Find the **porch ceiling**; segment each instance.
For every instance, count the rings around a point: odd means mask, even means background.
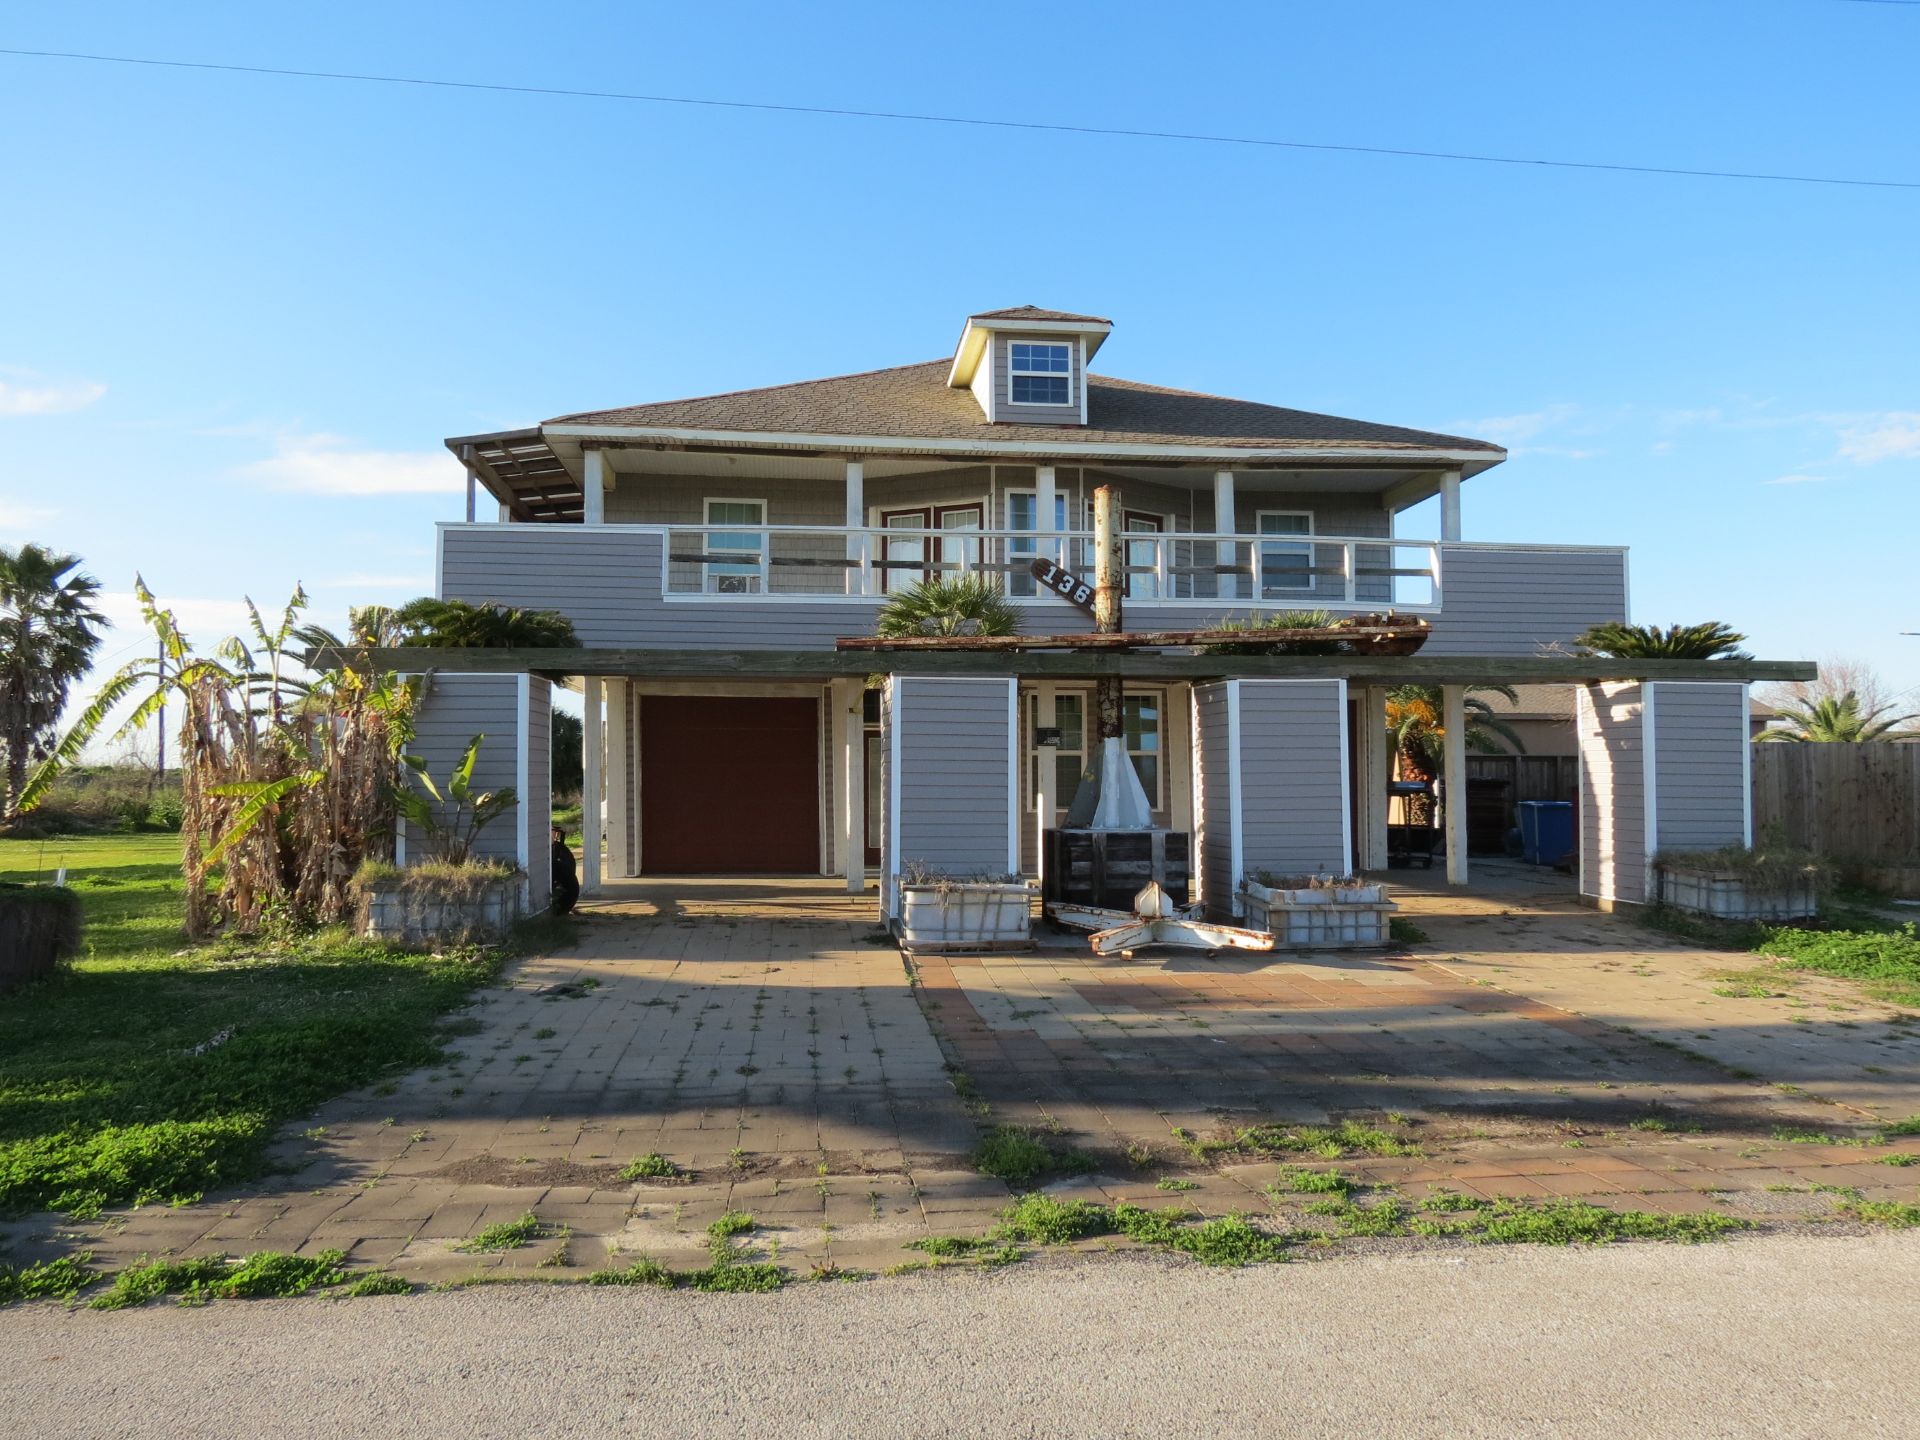
[[[1369,685],[1510,683],[1567,684],[1639,680],[1746,682],[1815,679],[1813,662],[1789,660],[1617,660],[1594,657],[1416,656],[1380,658],[1344,656],[1227,656],[1141,652],[896,652],[892,653],[770,650],[637,650],[606,648],[542,649],[447,649],[423,647],[316,652],[312,662],[323,667],[341,661],[396,672],[529,672],[551,676],[586,675],[702,679],[827,679],[872,673],[883,662],[889,672],[906,675],[1015,675],[1034,678],[1130,677],[1143,679],[1340,678]]]

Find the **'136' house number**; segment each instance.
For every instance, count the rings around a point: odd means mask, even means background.
[[[1040,584],[1076,606],[1091,613],[1093,609],[1094,588],[1088,582],[1051,561],[1044,559],[1035,559],[1030,566],[1030,572]]]

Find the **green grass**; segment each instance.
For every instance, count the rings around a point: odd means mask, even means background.
[[[1778,958],[1783,969],[1802,970],[1862,982],[1873,997],[1895,1004],[1920,1006],[1920,927],[1912,922],[1880,928],[1812,930],[1783,927],[1769,928],[1754,947],[1756,951]]]
[[[236,1262],[225,1256],[200,1257],[178,1261],[157,1261],[133,1265],[113,1275],[110,1288],[89,1301],[89,1307],[98,1310],[115,1310],[143,1304],[166,1295],[178,1295],[185,1304],[199,1304],[215,1298],[257,1298],[298,1296],[345,1281],[344,1252],[328,1249],[307,1257],[277,1252],[259,1252]],[[376,1293],[354,1289],[347,1293]]]
[[[1866,1223],[1892,1228],[1912,1228],[1920,1225],[1920,1204],[1896,1201],[1872,1201],[1853,1199],[1840,1207],[1842,1213]]]
[[[1288,1191],[1299,1193],[1344,1195],[1359,1187],[1359,1182],[1338,1170],[1317,1170],[1296,1166],[1283,1167],[1278,1179],[1272,1188],[1277,1191]]]
[[[445,1058],[437,1021],[496,973],[497,959],[471,951],[415,955],[327,931],[282,949],[236,943],[190,946],[181,932],[177,835],[0,840],[0,880],[47,878],[62,863],[88,917],[82,955],[55,978],[9,997],[0,1008],[0,1214],[49,1208],[87,1217],[114,1204],[184,1201],[261,1173],[264,1149],[278,1126],[342,1092]],[[529,939],[561,944],[570,930],[559,925]]]
[[[678,1282],[674,1272],[648,1257],[640,1256],[623,1267],[602,1269],[588,1275],[586,1283],[599,1286],[648,1286],[672,1289]]]

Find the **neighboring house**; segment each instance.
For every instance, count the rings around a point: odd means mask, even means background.
[[[1534,677],[1624,682],[1646,672],[1626,662],[1540,662],[1541,650],[1597,622],[1626,618],[1626,553],[1617,546],[1476,544],[1462,535],[1461,486],[1505,453],[1490,443],[1096,375],[1089,367],[1114,329],[1105,319],[1026,306],[968,316],[951,356],[873,372],[615,409],[572,413],[517,431],[449,439],[469,475],[469,521],[438,528],[437,589],[443,597],[556,609],[571,616],[585,650],[539,655],[441,655],[466,674],[435,693],[428,718],[449,736],[510,724],[495,781],[521,779],[531,817],[495,850],[538,867],[546,817],[537,741],[551,672],[577,677],[586,700],[588,887],[610,876],[785,872],[893,880],[911,861],[954,873],[1033,871],[1038,831],[1058,822],[1090,744],[1092,678],[1103,666],[1126,676],[1126,740],[1160,824],[1195,833],[1201,895],[1220,914],[1251,869],[1337,871],[1385,863],[1386,685]],[[1164,654],[861,655],[834,652],[836,636],[869,634],[887,591],[926,575],[980,572],[1005,580],[1025,633],[1085,629],[1087,620],[1053,595],[1038,593],[1026,567],[1035,556],[1088,564],[1089,502],[1101,483],[1120,487],[1128,537],[1128,629],[1195,629],[1223,616],[1303,606],[1348,613],[1387,609],[1425,615],[1433,634],[1419,657],[1339,661]],[[1637,726],[1638,700],[1597,689],[1596,755]],[[1401,539],[1397,515],[1437,495],[1441,539]],[[1746,668],[1696,665],[1691,672],[1744,706]],[[1743,797],[1717,806],[1707,827],[1739,839]],[[1603,840],[1608,864],[1655,839]],[[1639,897],[1595,872],[1601,899]]]

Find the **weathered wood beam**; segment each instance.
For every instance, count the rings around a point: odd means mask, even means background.
[[[1016,675],[1038,678],[1093,678],[1114,675],[1146,679],[1273,678],[1347,678],[1368,684],[1589,683],[1612,680],[1783,681],[1815,679],[1814,662],[1774,660],[1612,660],[1600,658],[1418,655],[1405,657],[1230,655],[1178,655],[1131,652],[1030,652],[908,651],[887,655],[883,668],[894,673],[916,675]],[[873,671],[879,663],[871,652],[819,650],[674,650],[606,648],[407,648],[315,652],[309,661],[322,669],[345,661],[368,669],[409,673],[433,671],[687,678],[824,679]]]

